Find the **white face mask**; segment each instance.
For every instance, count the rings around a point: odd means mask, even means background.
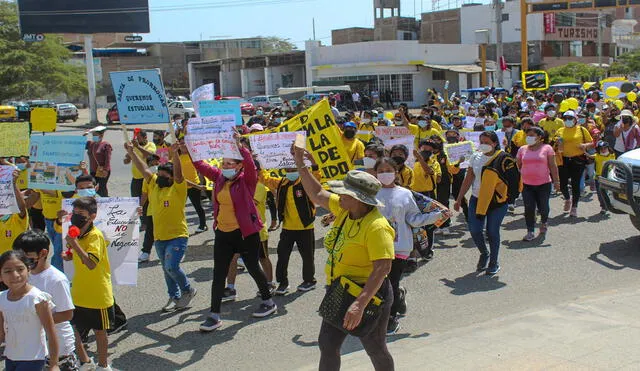
[[[607,156],[609,155],[609,151],[607,150],[603,151],[601,153],[602,156]]]
[[[494,148],[490,145],[486,144],[480,144],[478,147],[478,151],[479,151],[485,154],[490,153],[493,149]]]
[[[365,169],[373,169],[374,166],[377,160],[369,157],[364,157],[363,160],[363,162]]]
[[[511,133],[513,131],[513,127],[505,127],[504,130],[507,133]]]
[[[402,126],[403,124],[403,120],[395,120],[396,127],[397,126]]]
[[[371,121],[371,119],[367,118],[363,119],[362,118],[362,123],[365,124],[369,124]]]
[[[149,170],[153,173],[155,173],[153,174],[157,173],[158,169],[158,166],[152,166],[148,168],[150,169]]]
[[[575,122],[574,121],[569,119],[570,120],[566,120],[565,119],[564,124],[567,128],[571,128],[575,126]]]
[[[551,110],[549,111],[548,112],[548,116],[551,117],[555,117],[556,113],[555,111]]]
[[[377,179],[384,185],[390,185],[395,181],[396,177],[395,173],[378,173],[377,175]]]
[[[532,136],[528,136],[527,135],[526,140],[527,145],[533,145],[537,143],[537,138]]]

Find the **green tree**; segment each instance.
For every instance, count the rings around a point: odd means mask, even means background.
[[[36,98],[51,94],[65,93],[70,96],[80,96],[86,92],[86,79],[82,67],[75,66],[70,64],[71,52],[63,45],[60,37],[53,35],[47,35],[44,41],[29,43],[23,41],[19,29],[16,2],[0,1],[0,100],[15,99]]]
[[[551,68],[547,70],[551,84],[566,83],[579,83],[587,81],[595,81],[597,78],[605,75],[605,69],[582,63],[576,62],[572,62],[565,65]]]
[[[263,53],[267,54],[274,53],[283,53],[292,51],[298,49],[289,39],[285,39],[274,36],[270,36],[262,38],[263,48]]]
[[[609,72],[613,74],[622,75],[634,73],[640,71],[640,50],[636,50],[619,56],[616,60],[611,66]]]

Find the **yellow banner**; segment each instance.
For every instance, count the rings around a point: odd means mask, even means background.
[[[29,150],[30,139],[29,132],[29,125],[25,122],[18,122],[14,123],[1,123],[2,131],[2,138],[0,138],[0,157],[29,156]]]
[[[57,125],[57,114],[55,108],[34,108],[31,112],[30,119],[32,126],[32,131],[49,132],[55,132]]]

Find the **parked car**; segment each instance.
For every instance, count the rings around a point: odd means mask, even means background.
[[[240,105],[241,109],[241,113],[245,115],[254,115],[256,110],[255,111],[255,106],[251,103],[245,100],[244,98],[236,96],[228,96],[224,97],[220,97],[220,100],[241,100]]]
[[[15,106],[9,105],[4,105],[0,106],[0,121],[15,121],[17,118],[17,111]]]
[[[29,107],[31,110],[35,108],[56,108],[56,104],[54,101],[48,100],[30,100],[26,102]]]
[[[115,122],[119,122],[120,121],[119,116],[119,114],[116,103],[107,111],[106,118],[107,124],[111,124]]]
[[[640,149],[636,149],[625,153],[616,160],[611,160],[606,162],[603,168],[601,176],[598,181],[600,186],[599,191],[605,202],[607,209],[613,213],[620,214],[628,214],[631,222],[636,229],[640,232]]]
[[[312,94],[308,94],[303,96],[300,100],[304,100],[305,101],[310,105],[312,105],[325,98],[329,96],[329,94],[321,93],[316,93]]]
[[[24,102],[20,101],[9,101],[6,105],[15,107],[16,109],[16,115],[17,120],[22,121],[28,121],[30,117],[30,109],[29,105]]]
[[[280,108],[283,103],[282,97],[275,95],[263,95],[261,96],[255,96],[247,100],[248,102],[253,104],[256,108],[260,107],[267,110],[270,110],[274,108]]]
[[[57,122],[63,122],[66,120],[71,119],[73,122],[77,121],[79,115],[77,107],[73,104],[69,103],[65,103],[56,105],[57,117]]]
[[[187,118],[191,117],[195,115],[195,113],[192,102],[187,100],[188,101],[174,101],[168,105],[169,113],[171,117],[176,114],[180,114],[183,118]]]

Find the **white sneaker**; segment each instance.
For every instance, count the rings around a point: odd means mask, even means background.
[[[138,261],[140,263],[144,262],[148,262],[150,259],[150,254],[149,254],[145,252],[141,252],[139,256]]]
[[[90,357],[90,361],[81,365],[79,368],[79,371],[94,371],[96,370],[97,366],[93,359],[91,358]]]
[[[177,304],[178,300],[173,298],[170,298],[167,303],[162,309],[163,312],[172,312],[176,310],[177,308]]]
[[[107,367],[99,367],[101,366],[96,367],[96,371],[113,371],[111,367],[110,366],[110,365],[105,366]]]
[[[178,299],[175,308],[177,310],[188,308],[190,303],[197,293],[196,287],[192,287],[190,291],[186,293],[183,293],[180,299]]]
[[[450,234],[450,230],[448,227],[440,229],[441,230],[441,234],[443,235],[447,235]]]

